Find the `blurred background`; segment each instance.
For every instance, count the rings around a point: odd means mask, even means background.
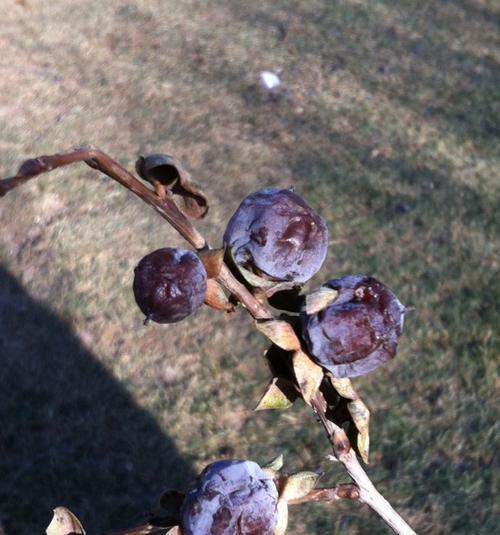
[[[140,0],[134,1],[0,0],[0,175],[12,175],[25,158],[93,143],[131,169],[139,153],[164,152],[177,156],[211,197],[212,209],[198,228],[219,246],[226,222],[244,196],[264,186],[292,187],[327,219],[332,240],[327,261],[309,289],[334,276],[369,272],[388,284],[405,304],[412,307],[395,361],[354,383],[372,411],[370,478],[419,534],[491,534],[498,525],[498,404],[500,217],[500,6],[497,0],[295,0]],[[329,446],[309,410],[299,403],[284,413],[252,413],[270,376],[262,357],[266,344],[240,309],[231,317],[205,310],[177,325],[144,327],[131,290],[133,269],[143,255],[159,247],[184,245],[181,239],[154,211],[114,183],[81,163],[40,178],[0,200],[0,532],[6,535],[44,532],[55,506],[66,505],[78,515],[90,534],[139,524],[163,488],[184,488],[199,470],[218,457],[246,457],[262,463],[283,451],[287,470],[324,469],[324,484],[349,480],[342,468],[325,461]],[[387,534],[387,527],[363,505],[342,503],[294,507],[289,534]],[[275,72],[282,84],[270,93],[262,86],[260,72]]]

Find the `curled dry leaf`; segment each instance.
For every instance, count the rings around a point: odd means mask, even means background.
[[[311,405],[311,401],[315,396],[322,382],[324,375],[323,369],[312,361],[308,355],[300,350],[294,352],[292,359],[295,376],[304,401],[309,405]]]
[[[347,407],[357,431],[356,443],[357,449],[363,461],[367,464],[369,463],[369,425],[370,413],[368,409],[361,399],[358,399],[348,403]]]
[[[302,498],[313,490],[321,476],[321,474],[309,471],[304,471],[288,476],[282,483],[280,495],[280,499],[284,499],[288,502],[294,500]]]
[[[249,287],[255,290],[260,290],[263,295],[267,298],[271,298],[275,294],[279,292],[293,290],[300,291],[300,286],[296,283],[292,281],[278,281],[271,278],[262,276],[253,272],[238,264],[235,260],[231,249],[227,247],[224,259],[231,269],[231,271]]]
[[[336,300],[339,291],[323,286],[317,290],[309,294],[305,298],[305,310],[308,315],[316,313],[324,309]]]
[[[256,328],[272,341],[277,346],[286,351],[299,351],[301,346],[298,338],[292,326],[288,322],[280,320],[264,320],[264,321],[255,321]]]
[[[54,509],[53,519],[46,530],[46,535],[85,535],[85,531],[83,528],[81,523],[75,515],[68,509],[65,507],[61,506]]]
[[[207,279],[207,290],[205,296],[205,303],[212,308],[223,311],[230,312],[234,311],[234,305],[230,301],[223,288],[215,279]]]
[[[224,249],[223,248],[219,249],[211,249],[204,251],[199,252],[199,257],[204,266],[207,273],[208,280],[215,278],[219,275],[224,259]]]
[[[350,379],[348,378],[337,378],[332,375],[333,374],[327,373],[331,383],[339,395],[347,399],[353,400],[358,399],[358,395],[354,388]]]
[[[298,396],[292,384],[281,378],[275,377],[268,386],[265,393],[259,402],[254,411],[269,410],[274,409],[279,410],[283,410],[288,408],[293,405],[293,403]]]
[[[141,178],[155,186],[159,184],[181,198],[181,210],[187,215],[195,219],[200,219],[205,216],[209,208],[206,196],[200,187],[193,183],[189,174],[180,161],[170,155],[162,154],[153,154],[148,156],[140,156],[136,163],[136,169]]]
[[[346,400],[350,400],[346,404],[348,414],[355,428],[355,438],[354,442],[357,450],[363,461],[368,465],[369,459],[369,429],[370,411],[361,399],[352,384],[350,378],[336,378],[329,374],[328,375],[331,383],[339,395]],[[337,412],[342,413],[342,411]]]

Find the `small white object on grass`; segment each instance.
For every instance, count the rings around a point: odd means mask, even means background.
[[[273,90],[279,87],[281,84],[280,78],[275,73],[266,70],[260,72],[260,81],[263,87],[268,90]]]

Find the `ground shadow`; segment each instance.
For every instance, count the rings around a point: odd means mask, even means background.
[[[72,332],[70,326],[47,308],[30,297],[15,279],[0,265],[0,532],[2,523],[7,535],[22,533],[42,533],[51,517],[51,509],[63,503],[77,513],[91,534],[134,525],[151,506],[160,492],[167,487],[182,487],[192,476],[190,464],[180,457],[175,445],[161,430],[151,416],[137,406],[126,391],[82,344]]]

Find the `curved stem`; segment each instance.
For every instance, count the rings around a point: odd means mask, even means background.
[[[97,148],[89,147],[75,149],[67,152],[46,156],[42,156],[25,161],[21,166],[16,176],[0,180],[0,197],[5,195],[13,189],[42,174],[67,165],[79,162],[84,162],[91,167],[100,171],[116,181],[150,205],[164,218],[197,250],[203,249],[206,245],[205,239],[195,228],[189,220],[178,208],[173,200],[168,197],[160,197],[143,183],[109,156]]]
[[[209,247],[206,241],[189,220],[168,196],[159,195],[150,189],[105,153],[94,147],[77,149],[67,152],[28,160],[22,164],[16,176],[0,180],[0,197],[31,179],[41,174],[63,166],[82,161],[112,178],[149,204],[181,234],[195,249],[199,250]],[[330,442],[336,459],[341,462],[359,489],[359,500],[366,504],[374,511],[399,535],[415,535],[415,533],[377,490],[361,466],[343,430],[325,417],[326,405],[320,394],[312,402],[312,408],[319,418]],[[254,297],[233,275],[224,262],[216,280],[243,305],[254,319],[263,320],[275,319],[271,310]]]

